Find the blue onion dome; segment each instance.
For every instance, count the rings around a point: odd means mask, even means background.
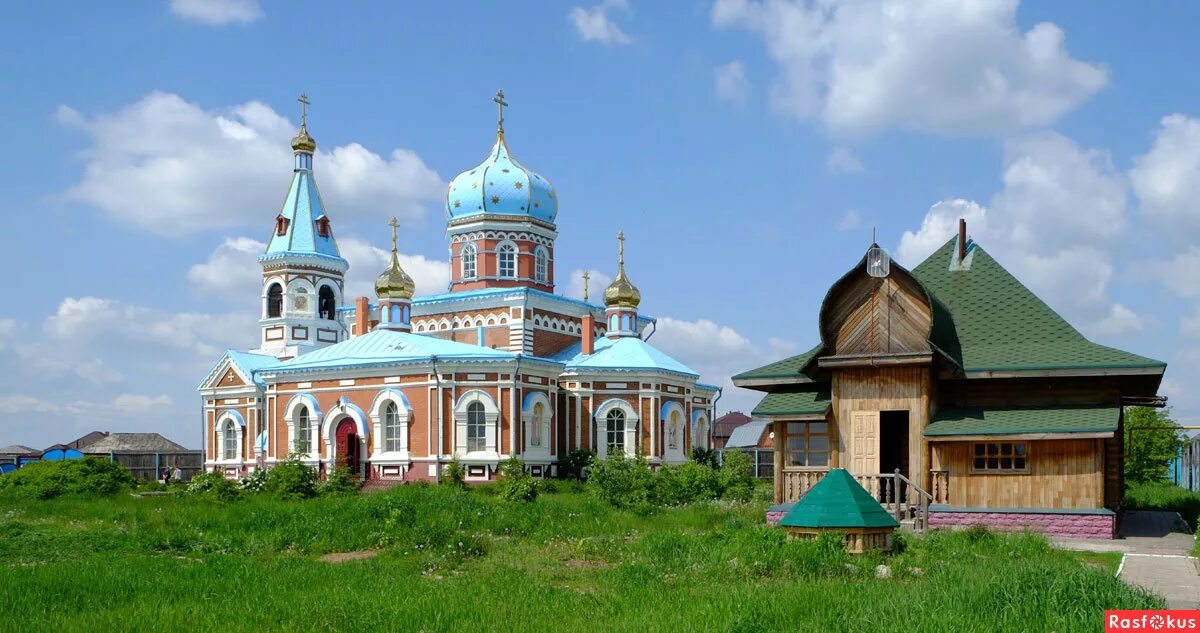
[[[496,142],[488,156],[482,163],[458,175],[450,181],[447,196],[447,217],[452,220],[477,215],[497,215],[526,216],[552,224],[557,216],[558,203],[557,194],[549,181],[516,161],[510,154],[502,129],[498,134]]]

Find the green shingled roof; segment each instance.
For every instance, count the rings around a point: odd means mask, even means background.
[[[980,246],[971,243],[969,271],[950,271],[956,240],[952,238],[911,272],[945,307],[949,314],[939,315],[936,310],[932,339],[939,342],[956,341],[958,350],[948,343],[939,344],[967,371],[1129,368],[1164,368],[1166,364],[1156,360],[1090,342],[999,264]]]
[[[1041,433],[1094,433],[1115,432],[1118,426],[1120,407],[1034,407],[981,409],[977,408],[940,410],[923,432],[928,437],[974,435],[995,435]]]
[[[875,528],[898,527],[899,523],[844,469],[831,470],[798,501],[779,523],[786,527],[821,528]]]
[[[774,363],[733,376],[733,380],[771,378],[800,377],[803,369],[820,350],[822,346],[818,345],[806,352]]]
[[[786,415],[825,414],[830,404],[830,394],[828,390],[818,391],[783,393],[769,393],[763,399],[752,411],[752,416]]]

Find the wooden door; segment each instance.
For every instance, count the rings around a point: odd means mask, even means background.
[[[851,413],[851,474],[873,474],[879,472],[879,458],[878,433],[880,416],[878,411],[856,411]]]
[[[335,465],[348,467],[352,472],[357,472],[358,468],[359,438],[356,432],[355,422],[347,418],[342,420],[336,428],[335,438],[336,444],[336,456]]]

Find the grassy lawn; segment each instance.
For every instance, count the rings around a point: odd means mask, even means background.
[[[762,526],[763,504],[704,503],[642,515],[618,510],[578,492],[544,495],[531,504],[507,503],[480,492],[408,485],[382,494],[283,502],[259,496],[222,504],[181,497],[0,501],[0,630],[332,630],[457,631],[539,630],[666,631],[1101,631],[1103,609],[1160,608],[1162,602],[1115,581],[1112,557],[1082,556],[1050,549],[1041,537],[969,531],[906,538],[903,554],[850,558],[828,542],[787,541],[779,529]],[[378,552],[373,557],[336,563],[322,561],[323,554],[363,550]],[[892,578],[875,579],[876,564],[889,564]]]

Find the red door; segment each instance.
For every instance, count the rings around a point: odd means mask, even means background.
[[[338,425],[336,431],[336,466],[346,466],[353,474],[359,471],[359,439],[356,433],[356,426],[353,420],[347,418],[342,420]]]

